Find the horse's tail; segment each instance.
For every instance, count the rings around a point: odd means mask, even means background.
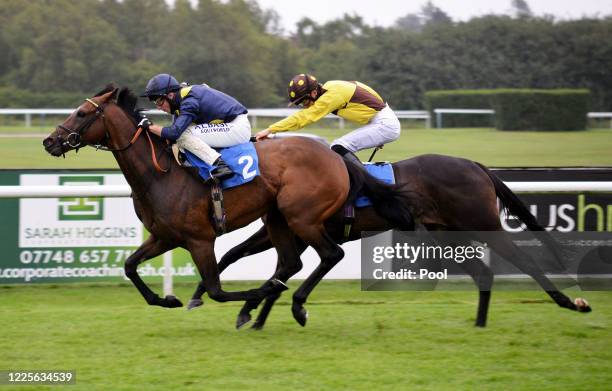
[[[507,187],[502,180],[487,168],[479,163],[475,162],[487,175],[493,183],[497,197],[500,201],[503,207],[523,223],[524,223],[530,231],[545,231],[545,229],[537,220],[525,205],[511,189]]]
[[[375,210],[379,215],[387,220],[394,228],[407,231],[414,230],[415,225],[410,204],[398,185],[390,185],[379,180],[371,175],[361,166],[348,160],[344,159],[349,173],[351,186],[347,200],[347,203],[353,204],[356,198],[362,194],[368,197],[371,201]]]
[[[530,231],[541,231],[538,237],[553,253],[560,263],[563,258],[563,249],[560,243],[551,236],[542,225],[538,222],[536,218],[512,190],[506,186],[502,180],[487,168],[479,163],[475,162],[487,175],[493,183],[497,197],[500,201],[503,207],[520,221],[525,224]]]

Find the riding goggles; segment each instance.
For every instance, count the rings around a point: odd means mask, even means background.
[[[166,95],[152,95],[148,97],[150,101],[154,102],[155,105],[158,106],[162,105],[165,99],[166,99]]]

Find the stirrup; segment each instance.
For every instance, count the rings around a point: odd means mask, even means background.
[[[220,181],[227,179],[234,175],[234,173],[231,169],[222,159],[223,158],[219,158],[215,163],[216,163],[216,167],[210,171],[210,173],[211,177]]]

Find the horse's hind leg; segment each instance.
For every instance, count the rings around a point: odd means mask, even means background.
[[[278,256],[277,268],[274,274],[261,288],[271,289],[271,293],[266,298],[266,305],[258,317],[257,322],[252,326],[256,329],[262,328],[274,302],[280,297],[281,292],[287,289],[285,282],[302,269],[302,263],[299,256],[306,247],[302,245],[299,250],[296,236],[289,228],[283,215],[276,210],[268,213],[266,222],[266,226],[271,243],[275,246]],[[258,307],[262,300],[250,300],[245,303],[238,316],[236,324],[237,328],[241,327],[251,319],[250,312]]]
[[[591,309],[586,300],[578,298],[574,302],[568,297],[557,289],[553,283],[548,279],[537,265],[534,259],[526,253],[522,251],[506,236],[490,241],[489,245],[496,253],[517,267],[518,269],[532,277],[546,292],[560,307],[567,308],[575,311],[584,312],[590,312]]]
[[[255,233],[245,241],[229,250],[222,258],[218,264],[219,272],[221,273],[232,264],[244,257],[262,252],[273,247],[271,241],[269,240],[266,226],[264,225]],[[203,280],[200,280],[197,287],[188,304],[187,309],[190,310],[203,305],[202,296],[206,291]]]

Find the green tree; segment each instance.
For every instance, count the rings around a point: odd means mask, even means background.
[[[41,91],[91,91],[100,85],[100,80],[111,80],[122,73],[121,59],[127,54],[125,44],[113,27],[98,17],[95,10],[97,3],[93,0],[77,1],[59,0],[53,2],[53,7],[45,2],[31,2],[5,24],[5,36],[14,48],[18,48],[17,67],[9,72],[8,77],[14,84],[24,88]]]

